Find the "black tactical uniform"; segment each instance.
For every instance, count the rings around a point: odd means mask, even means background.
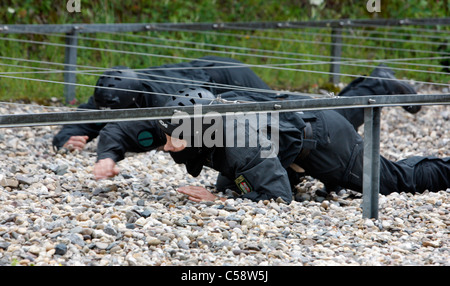
[[[160,129],[156,121],[135,121],[131,122],[117,122],[107,124],[101,131],[97,148],[98,160],[110,158],[117,162],[123,159],[126,152],[145,152],[153,150],[165,144],[166,138]],[[209,80],[207,86],[217,94],[233,89],[237,86],[248,87],[263,90],[271,90],[252,70],[247,67],[240,67],[242,63],[232,59],[210,56],[188,63],[195,67],[202,67],[202,69],[193,69],[198,75],[194,73],[189,75]],[[172,85],[165,83],[164,87],[167,86],[166,93],[177,94],[181,89],[174,90],[180,85]],[[271,94],[260,93],[269,97]]]
[[[97,148],[98,160],[106,158],[110,158],[117,162],[123,159],[125,152],[145,152],[155,149],[161,145],[157,145],[165,142],[165,138],[154,122],[142,122],[138,123],[132,122],[122,122],[118,123],[110,123],[102,130]],[[385,78],[394,78],[391,70],[381,65],[372,71],[370,76],[375,78],[367,78],[361,77],[356,79],[340,92],[338,96],[346,96],[350,97],[355,96],[404,93],[408,94],[415,93],[414,89],[410,86],[401,82],[382,80]],[[196,66],[204,67],[206,72],[210,75],[210,82],[262,89],[270,89],[250,68],[230,68],[230,62],[240,63],[234,60],[214,57],[206,57],[203,59],[211,59],[216,61],[220,58],[224,63],[197,61],[191,62]],[[263,96],[265,100],[292,99],[308,99],[311,97],[296,95],[289,95],[259,92],[257,93],[247,92],[244,100],[256,101],[260,101]],[[336,111],[342,114],[356,129],[363,124],[364,118],[364,109],[340,109]],[[224,178],[219,177],[218,182],[218,188],[222,189],[226,188],[227,180],[221,180]],[[217,94],[228,91],[225,87],[216,86],[214,89]],[[410,112],[414,113],[418,111],[420,107],[406,108]],[[141,139],[150,137],[153,139],[145,140]]]
[[[78,109],[96,109],[100,107],[119,108],[130,108],[163,106],[168,98],[165,94],[175,94],[184,87],[202,85],[217,94],[231,90],[236,86],[248,87],[262,89],[270,89],[249,67],[242,67],[242,63],[234,59],[211,56],[207,56],[190,62],[164,65],[147,69],[134,74],[127,73],[127,67],[117,67],[103,76],[99,78],[95,93],[99,94],[89,98],[88,102],[80,105]],[[105,123],[95,123],[93,124],[85,124],[65,125],[53,139],[53,146],[57,149],[61,148],[72,136],[85,135],[89,137],[88,142],[97,137],[100,131],[105,127]],[[100,86],[109,86],[146,92],[141,94],[137,93],[129,93],[103,88],[97,88]],[[129,100],[121,101],[126,96],[133,98],[133,102]],[[125,94],[122,98],[117,97],[117,93]],[[128,77],[136,77],[139,79],[134,81]],[[113,75],[120,76],[114,79]]]
[[[326,110],[324,111],[279,113],[279,124],[273,125],[269,124],[269,128],[279,128],[279,150],[276,157],[262,157],[261,152],[265,149],[260,145],[253,147],[237,147],[233,146],[217,147],[189,147],[180,152],[170,153],[176,162],[185,164],[188,172],[195,177],[199,174],[203,166],[208,166],[218,171],[226,178],[234,183],[241,196],[255,201],[279,197],[288,203],[292,201],[292,186],[298,183],[299,174],[291,171],[302,167],[305,171],[302,175],[309,175],[321,181],[327,186],[340,186],[357,191],[362,191],[363,166],[363,140],[350,123],[342,116],[335,111]],[[380,173],[380,193],[386,195],[393,192],[421,192],[425,190],[434,191],[444,190],[450,187],[450,158],[422,157],[414,157],[396,162],[390,161],[381,156]],[[235,91],[222,94],[222,97],[230,100],[250,98],[248,92]],[[171,129],[166,127],[169,122],[159,120],[160,126],[166,134],[171,134]],[[235,134],[248,138],[250,133],[248,128],[245,134]],[[267,100],[267,97],[261,97],[261,101]],[[233,135],[226,133],[224,137]],[[201,132],[206,131],[204,126]]]

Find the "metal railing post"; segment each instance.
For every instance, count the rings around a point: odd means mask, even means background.
[[[378,219],[378,201],[380,181],[380,123],[381,107],[368,107],[364,109],[364,148],[363,171],[363,218],[371,218]]]
[[[337,27],[333,27],[331,33],[331,43],[332,41],[331,50],[331,57],[330,72],[332,73],[330,76],[330,82],[336,85],[339,83],[340,79],[339,72],[340,74],[340,65],[339,63],[335,63],[333,62],[338,62],[341,60],[342,48],[342,28]]]
[[[65,65],[64,82],[67,83],[72,83],[70,84],[64,85],[64,93],[66,104],[75,104],[76,94],[76,90],[75,92],[76,86],[74,85],[76,82],[76,75],[75,70],[76,72],[77,56],[77,44],[78,40],[77,37],[78,31],[77,27],[74,27],[74,30],[71,32],[66,34],[66,38],[65,57],[64,63],[67,65]]]

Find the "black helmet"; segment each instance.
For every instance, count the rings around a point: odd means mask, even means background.
[[[142,91],[142,86],[136,73],[127,67],[121,66],[116,66],[106,72],[98,79],[94,93],[94,100],[97,108],[109,108],[114,109],[138,107],[142,95],[140,92],[128,91],[129,90]]]
[[[181,164],[185,164],[188,173],[195,177],[199,175],[204,165],[209,152],[208,150],[202,147],[195,147],[190,146],[179,152],[170,152],[170,154],[176,163]],[[182,96],[171,96],[165,106],[171,107],[180,106],[187,106],[199,104],[208,105],[212,103],[215,97],[210,91],[202,88],[187,88],[179,91],[178,94]],[[173,132],[182,123],[174,124],[169,120],[158,120],[159,126],[161,127],[162,131],[171,136]],[[196,141],[197,136],[202,136],[195,130],[191,130],[192,141]],[[182,139],[183,134],[179,134],[178,138]],[[203,125],[201,129],[205,130],[205,125]],[[180,120],[192,120],[189,118]],[[191,123],[191,129],[195,125]]]
[[[186,88],[178,91],[178,96],[171,96],[165,105],[166,107],[187,106],[200,104],[201,105],[208,105],[212,103],[215,97],[211,92],[205,89],[201,88],[195,88],[189,87],[191,88]],[[172,133],[177,127],[181,125],[181,123],[177,124],[173,124],[170,120],[159,120],[158,123],[162,130],[169,135],[172,135]]]
[[[190,87],[178,91],[178,96],[172,96],[172,100],[169,100],[166,104],[166,106],[186,106],[198,104],[202,104],[207,105],[211,103],[216,97],[208,90],[203,88],[196,88]]]

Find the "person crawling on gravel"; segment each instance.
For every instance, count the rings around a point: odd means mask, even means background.
[[[157,149],[166,144],[166,138],[160,129],[156,121],[134,121],[132,122],[125,122],[109,123],[101,130],[97,148],[97,162],[94,166],[94,175],[96,179],[102,179],[115,176],[119,171],[115,164],[125,158],[125,152],[145,152]],[[414,88],[408,84],[401,81],[397,81],[394,76],[393,71],[384,65],[381,65],[373,70],[369,77],[360,77],[354,80],[339,93],[339,96],[343,96],[347,97],[369,95],[398,94],[416,94]],[[231,69],[221,68],[219,69],[213,69],[217,74],[214,78],[214,82],[227,82],[235,85],[237,81],[234,77],[242,78],[240,82],[248,86],[265,89],[268,89],[267,85],[262,82],[253,71],[247,68]],[[342,115],[353,125],[356,131],[363,124],[364,120],[364,108],[354,108],[352,109],[339,109],[335,110]],[[247,100],[255,101],[262,100],[261,97],[272,100],[287,99],[287,95],[278,95],[274,93],[263,94],[259,93],[255,97],[253,93],[248,93]],[[218,181],[219,189],[230,183],[219,175]],[[409,112],[414,113],[420,111],[420,106],[403,107]],[[311,97],[290,94],[291,99],[307,99]],[[236,69],[240,72],[235,73]]]
[[[185,87],[201,85],[216,94],[231,90],[237,86],[260,89],[270,89],[268,85],[250,69],[237,60],[213,56],[207,56],[190,62],[164,65],[137,72],[123,66],[114,67],[99,78],[93,96],[89,98],[88,102],[80,105],[78,109],[117,109],[147,107],[158,107],[163,106],[167,98],[166,94],[172,94]],[[392,70],[380,64],[368,77],[360,77],[354,80],[340,92],[338,96],[344,96],[348,97],[366,95],[401,94],[416,94],[414,88],[405,82],[397,81]],[[87,143],[98,137],[100,131],[107,125],[99,122],[90,124],[77,124],[65,125],[53,138],[53,146],[56,151],[62,148],[72,151],[83,149]],[[363,124],[363,109],[341,109],[336,111],[342,114],[357,128]],[[404,107],[409,113],[417,113],[421,107],[414,106]],[[101,140],[102,145],[116,142],[106,139]],[[111,127],[114,132],[119,131],[117,127]],[[114,134],[119,141],[121,134]]]
[[[338,186],[361,192],[363,176],[363,140],[350,123],[343,116],[332,110],[289,112],[276,113],[279,120],[248,120],[244,122],[224,119],[222,115],[196,125],[193,117],[157,120],[166,137],[164,151],[169,152],[175,162],[185,165],[187,172],[196,178],[204,166],[212,168],[234,184],[233,197],[241,197],[256,201],[281,198],[286,204],[292,201],[293,192],[292,188],[299,183],[299,178],[306,175],[319,180],[331,189]],[[387,195],[394,192],[418,193],[428,190],[434,192],[450,188],[450,158],[424,157],[417,156],[394,162],[380,156],[380,194]],[[218,104],[214,96],[209,91],[200,89],[186,89],[183,97],[171,98],[166,106],[181,106]],[[177,190],[195,201],[216,200],[216,196],[203,187],[193,186],[186,186]],[[246,91],[233,91],[222,94],[222,98],[233,100],[246,100],[259,95]],[[251,140],[256,137],[260,139],[255,146]],[[230,132],[230,130],[244,130],[244,132]],[[235,143],[244,140],[244,146]],[[244,124],[244,129],[238,129],[240,124]],[[261,102],[268,98],[261,96]],[[261,127],[261,122],[268,123]]]
[[[167,94],[173,94],[183,88],[190,86],[202,86],[217,94],[227,91],[236,86],[260,89],[270,89],[250,68],[246,67],[240,62],[234,59],[211,56],[206,56],[193,61],[159,66],[136,72],[125,66],[117,66],[105,72],[97,81],[94,95],[89,98],[88,102],[80,105],[78,109],[115,109],[157,107],[163,106],[167,99]],[[58,150],[63,147],[71,151],[76,150],[82,150],[86,144],[97,137],[105,124],[101,123],[77,124],[65,125],[54,137],[52,142],[54,149]]]

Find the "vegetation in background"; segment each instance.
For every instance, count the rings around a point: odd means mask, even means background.
[[[78,65],[107,68],[117,65],[124,65],[134,68],[142,68],[181,61],[185,58],[196,58],[211,54],[232,57],[250,64],[274,64],[281,65],[296,62],[304,64],[290,67],[299,71],[280,69],[252,68],[273,88],[315,92],[319,87],[338,92],[329,83],[329,65],[304,65],[309,60],[330,60],[313,55],[330,56],[330,29],[300,29],[263,31],[256,30],[208,32],[152,31],[139,33],[103,34],[80,34],[87,39],[79,39],[79,46],[91,47],[99,50],[78,49]],[[200,0],[196,1],[176,0],[147,1],[127,0],[118,1],[102,0],[81,0],[81,13],[69,13],[66,8],[67,0],[2,0],[0,11],[0,25],[17,24],[123,23],[184,23],[207,22],[212,23],[282,21],[302,21],[340,19],[399,18],[437,18],[448,17],[449,5],[447,0],[428,1],[424,0],[407,1],[395,0],[381,0],[381,13],[369,13],[366,8],[366,1],[358,0],[343,1],[333,0],[243,0]],[[392,32],[406,33],[402,30],[366,27],[346,30],[344,43],[352,45],[343,47],[343,58],[368,59],[366,63],[358,64],[376,65],[369,60],[432,56],[424,52],[406,52],[405,49],[431,51],[447,51],[444,46],[419,43],[425,41],[440,41],[444,44],[443,39],[428,39],[426,33],[408,33],[392,37]],[[64,63],[64,47],[8,41],[8,39],[19,39],[64,44],[64,35],[0,35],[0,56],[58,63]],[[54,83],[31,81],[2,77],[0,81],[0,100],[28,100],[45,103],[52,97],[64,101],[63,85]],[[55,69],[63,67],[15,60],[0,59],[0,68],[0,72],[29,71],[12,65]],[[418,73],[411,71],[398,71],[395,75],[424,81],[448,82],[446,75]],[[10,76],[36,78],[52,81],[63,81],[62,73],[47,74],[10,74]],[[341,72],[348,74],[368,74],[372,68],[368,67],[342,65]],[[93,87],[77,87],[78,102],[82,102],[92,95]],[[80,75],[76,76],[78,84],[95,85],[98,75]],[[380,40],[386,38],[394,38],[411,41],[407,43]],[[435,61],[420,61],[421,64],[440,65]],[[448,38],[449,27],[436,27],[448,33],[443,35]],[[354,78],[342,76],[342,81],[347,83]],[[274,54],[264,51],[279,51],[285,54]],[[419,66],[407,66],[411,69],[425,69]],[[130,52],[125,53],[106,51],[105,49]],[[175,46],[172,48],[158,47],[154,45]],[[391,50],[379,49],[375,47],[391,48]],[[365,48],[360,46],[370,46],[376,48]],[[212,50],[210,44],[216,45]],[[176,57],[169,59],[163,56]]]

